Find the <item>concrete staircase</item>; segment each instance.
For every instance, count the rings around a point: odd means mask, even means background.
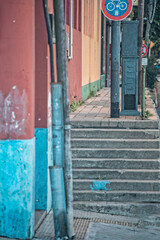
[[[116,215],[140,217],[153,216],[160,212],[160,173],[159,150],[159,138],[158,121],[126,120],[109,120],[109,119],[103,122],[89,121],[71,121],[72,129],[71,133],[72,139],[73,177],[74,199],[74,208],[76,209]]]

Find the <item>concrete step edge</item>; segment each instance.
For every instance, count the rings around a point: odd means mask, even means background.
[[[130,180],[126,179],[109,179],[108,181],[112,183],[149,183],[147,184],[154,183],[159,183],[160,185],[160,180],[136,180],[132,179],[134,180],[128,179]],[[105,182],[108,180],[103,180],[87,179],[73,179],[73,182],[78,183],[78,182],[82,183],[86,182],[91,183],[93,183],[93,181],[100,182]]]
[[[159,205],[160,207],[160,203],[154,203],[144,202],[146,203],[142,202],[137,202],[139,203],[135,202],[131,202],[133,201],[127,202],[114,202],[98,201],[94,202],[86,201],[74,201],[73,204],[77,204],[78,203],[83,204],[87,203],[85,204],[92,205],[96,205],[94,206],[98,205],[102,205],[106,206],[112,205],[114,206],[121,205],[123,206],[124,204],[124,206],[129,204],[133,204],[136,206],[142,205],[141,206],[151,205],[155,206],[153,205]]]
[[[160,191],[134,191],[126,190],[128,191],[124,190],[114,190],[110,191],[102,190],[75,190],[73,191],[76,195],[76,193],[80,193],[84,194],[85,192],[85,194],[90,193],[99,194],[103,195],[104,193],[108,195],[111,194],[109,195],[114,194],[139,194],[143,195],[148,194],[160,195]]]
[[[99,158],[101,159],[97,158],[72,158],[72,161],[80,161],[78,160],[83,161],[123,161],[134,162],[132,161],[138,162],[136,161],[141,162],[160,162],[160,160],[158,159],[133,159],[117,158],[112,158],[114,159],[110,158]]]
[[[74,148],[73,151],[77,151],[75,150],[79,151],[79,150],[83,151],[81,150],[86,151],[88,150],[93,151],[104,151],[102,150],[109,151],[111,150],[116,151],[137,151],[135,152],[140,151],[144,151],[147,152],[145,151],[153,152],[151,151],[160,152],[160,149],[153,149],[141,148],[135,149],[137,150],[130,148],[132,149],[124,148],[119,148],[121,149],[115,148],[110,148],[112,149],[104,148],[98,148],[94,149],[90,148]]]
[[[111,139],[107,138],[103,139],[99,138],[90,138],[89,141],[92,142],[96,141],[97,142],[108,142],[106,141],[113,142],[138,142],[142,143],[140,142],[146,142],[144,143],[149,142],[157,142],[155,143],[159,142],[159,141],[158,137],[157,139],[126,139],[128,138],[124,139]],[[84,138],[75,138],[71,139],[72,142],[77,141],[82,142],[80,141],[84,142],[88,142],[88,139]]]
[[[100,169],[96,168],[88,169],[85,170],[84,168],[79,168],[77,169],[73,169],[73,172],[77,171],[78,172],[82,172],[80,171],[86,172],[90,172],[91,170],[91,172],[95,171],[100,172],[104,172],[106,171],[111,172],[115,171],[116,172],[123,172],[121,171],[126,172],[137,172],[135,173],[139,172],[137,173],[144,172],[148,172],[148,173],[152,172],[156,172],[160,173],[160,170],[158,169],[152,169],[154,170],[150,169]]]
[[[82,121],[72,119],[71,122],[72,128],[89,128],[93,127],[104,128],[104,127],[109,128],[118,128],[123,129],[128,128],[137,129],[141,128],[154,129],[158,129],[158,125],[159,121],[157,120],[123,120],[125,119],[121,120],[122,119],[117,120],[111,119],[113,120],[108,119],[100,120],[102,121],[86,120],[85,121],[81,120]]]

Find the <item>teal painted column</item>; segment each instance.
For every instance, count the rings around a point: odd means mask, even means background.
[[[51,188],[49,172],[49,166],[53,166],[52,149],[52,129],[51,127],[49,128],[37,128],[35,129],[36,149],[36,156],[35,181],[36,185],[35,190],[35,208],[38,210],[45,210],[49,212],[51,208]]]
[[[35,142],[36,148],[35,171],[35,206],[36,210],[44,210],[49,212],[51,208],[51,188],[49,172],[49,166],[53,165],[52,152],[52,138],[51,115],[51,94],[50,81],[51,83],[50,74],[50,68],[49,51],[47,31],[44,12],[43,5],[43,1],[35,0],[35,35],[36,43],[35,50],[36,54],[35,83],[36,92],[35,93]],[[53,1],[50,1],[50,11],[53,10]]]
[[[34,14],[35,10],[34,0],[18,0],[14,1],[6,0],[1,2],[0,6],[1,10],[0,65],[0,151],[0,236],[11,238],[24,239],[32,239],[34,234],[35,191],[35,149],[34,126],[35,111],[34,107],[35,79],[35,41],[34,30],[35,26],[34,22],[35,18]]]

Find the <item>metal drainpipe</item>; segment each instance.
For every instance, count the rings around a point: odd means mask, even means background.
[[[43,0],[43,5],[45,17],[47,29],[48,35],[48,40],[50,52],[50,57],[51,73],[51,82],[55,82],[54,77],[54,64],[53,49],[52,33],[50,19],[48,11],[47,0]]]
[[[65,197],[64,176],[63,172],[64,162],[64,134],[63,113],[62,90],[62,84],[54,84],[54,66],[53,49],[53,45],[51,25],[48,10],[47,4],[47,0],[43,0],[43,4],[48,34],[48,40],[50,48],[50,54],[51,76],[51,84],[52,118],[52,128],[53,150],[53,156],[54,166],[50,167],[51,190],[52,192],[52,202],[54,222],[54,226],[56,239],[62,238],[66,237],[67,233],[66,220],[66,204]]]
[[[69,60],[72,60],[73,56],[73,0],[70,0],[70,47],[69,52],[70,50],[70,55],[68,57]]]
[[[72,171],[71,146],[70,145],[70,129],[69,108],[69,99],[68,78],[67,68],[66,49],[66,40],[65,25],[64,8],[64,4],[62,0],[60,1],[54,0],[55,25],[56,39],[57,72],[58,82],[62,83],[63,102],[64,120],[64,173],[65,181],[66,199],[67,225],[67,229],[68,237],[71,238],[74,236],[73,219],[73,205],[72,207],[73,199],[73,192]]]

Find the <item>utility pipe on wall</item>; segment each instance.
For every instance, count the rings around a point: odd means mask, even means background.
[[[64,165],[64,128],[63,109],[62,84],[54,84],[54,71],[53,50],[53,46],[52,35],[51,24],[49,15],[48,11],[47,0],[43,0],[43,4],[46,22],[48,34],[48,40],[50,48],[50,54],[51,76],[51,88],[52,110],[52,128],[53,150],[53,158],[54,166],[50,167],[51,193],[52,191],[52,202],[54,222],[54,227],[56,239],[62,238],[66,237],[67,233],[66,214],[66,202],[65,198],[64,177],[63,169]]]
[[[56,239],[64,239],[65,236],[66,238],[66,213],[65,196],[64,179],[63,172],[63,168],[58,166],[53,166],[55,167],[50,167],[50,173],[51,185],[52,195],[53,209],[54,223],[55,233]]]
[[[47,29],[48,35],[48,40],[50,52],[50,64],[51,68],[50,66],[51,72],[51,82],[54,82],[54,64],[53,49],[53,45],[52,32],[50,18],[48,11],[47,0],[43,0],[43,5],[45,17]]]
[[[72,171],[71,146],[70,145],[70,129],[69,108],[69,95],[68,90],[69,92],[68,81],[67,65],[66,56],[66,40],[65,25],[64,8],[64,4],[62,0],[60,1],[54,0],[55,25],[56,39],[56,45],[57,67],[57,74],[58,82],[62,83],[63,102],[64,114],[64,161],[65,159],[64,165],[64,169],[65,175],[64,173],[65,181],[66,199],[67,227],[68,237],[71,238],[74,236],[73,219],[73,209],[72,205],[73,199],[73,192]]]
[[[73,0],[70,0],[70,42],[69,53],[70,53],[68,57],[69,60],[72,60],[73,56]]]

